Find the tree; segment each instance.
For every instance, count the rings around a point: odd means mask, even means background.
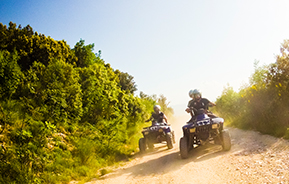
[[[24,76],[17,62],[19,58],[17,54],[15,53],[10,53],[7,51],[0,51],[0,99],[10,99],[15,93],[21,80]]]
[[[77,67],[87,67],[92,64],[98,62],[103,62],[100,58],[101,51],[100,50],[98,54],[93,53],[94,48],[94,44],[84,45],[85,41],[81,39],[80,41],[76,43],[76,44],[72,50],[73,50],[76,57],[76,60],[74,61]]]
[[[128,93],[134,94],[135,91],[137,91],[136,85],[133,79],[134,77],[130,75],[127,73],[121,72],[118,70],[117,70],[114,72],[118,75],[119,79],[119,84],[122,90],[127,92]]]
[[[22,29],[21,26],[17,28],[15,23],[10,22],[8,28],[0,23],[0,50],[6,50],[11,53],[12,53],[16,50],[19,57],[18,63],[22,70],[23,71],[27,71],[32,65],[34,61],[41,62],[46,66],[54,59],[60,59],[67,62],[72,62],[72,60],[75,60],[75,56],[70,52],[72,52],[68,45],[67,45],[65,41],[56,41],[50,37],[46,37],[45,35],[34,32],[32,28],[28,25]]]
[[[170,102],[167,102],[167,99],[162,93],[159,98],[157,100],[158,103],[161,107],[161,111],[162,111],[168,116],[170,116],[174,114],[173,108],[171,107],[169,107]]]

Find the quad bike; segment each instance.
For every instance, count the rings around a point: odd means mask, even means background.
[[[160,123],[154,122],[153,121],[152,126],[143,128],[142,135],[143,133],[143,138],[140,138],[139,141],[139,149],[141,153],[144,153],[145,152],[147,148],[151,149],[153,148],[155,143],[162,143],[163,141],[167,141],[166,142],[168,149],[172,149],[173,147],[173,143],[175,143],[175,139],[174,132],[169,124],[165,123]]]
[[[180,140],[180,154],[182,159],[188,158],[188,154],[191,149],[200,145],[203,145],[209,142],[214,142],[214,144],[218,144],[222,145],[223,150],[227,151],[230,150],[231,146],[231,140],[230,135],[228,131],[223,129],[224,120],[223,118],[215,117],[209,117],[204,109],[199,109],[196,114],[187,124],[182,127],[183,131],[183,136]]]

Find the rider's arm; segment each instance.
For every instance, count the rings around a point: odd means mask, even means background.
[[[193,100],[190,100],[186,109],[184,110],[188,113],[192,112],[193,108]]]
[[[168,122],[166,115],[164,113],[163,119],[164,119],[167,124]]]
[[[216,104],[212,102],[205,98],[202,98],[202,100],[206,107],[206,110],[209,106],[210,107],[216,106]]]
[[[144,122],[148,122],[154,119],[153,118],[153,117],[152,116],[147,120]]]
[[[209,102],[209,106],[211,107],[216,106],[216,104],[212,102]]]
[[[212,102],[207,99],[205,99],[208,106],[208,107],[212,107],[217,105],[216,104]]]

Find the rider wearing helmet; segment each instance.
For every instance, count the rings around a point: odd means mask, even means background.
[[[189,91],[189,96],[193,99],[188,102],[188,107],[185,112],[192,113],[192,117],[193,116],[201,109],[205,110],[209,117],[217,117],[214,115],[210,112],[208,112],[208,108],[209,106],[211,107],[216,105],[215,103],[211,102],[207,99],[206,98],[202,98],[202,95],[200,91],[196,89]]]
[[[151,121],[154,123],[152,124],[157,123],[168,123],[167,118],[164,113],[160,111],[161,109],[162,108],[158,105],[155,105],[153,109],[154,109],[154,111],[151,116],[150,119],[146,120],[146,122]]]

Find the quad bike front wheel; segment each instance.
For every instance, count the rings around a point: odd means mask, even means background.
[[[227,151],[231,149],[231,138],[229,133],[228,130],[223,130],[221,135],[222,139],[222,146],[224,151]]]
[[[188,147],[188,143],[186,138],[184,137],[183,136],[180,140],[180,154],[182,159],[184,159],[188,158],[188,151],[189,151]]]
[[[166,140],[168,149],[172,149],[173,147],[173,138],[171,133],[167,133],[166,136]]]
[[[213,138],[214,142],[214,144],[219,145],[223,145],[222,139],[221,135],[219,135]]]
[[[146,149],[146,143],[144,138],[140,138],[139,141],[139,149],[141,153],[144,153]]]

